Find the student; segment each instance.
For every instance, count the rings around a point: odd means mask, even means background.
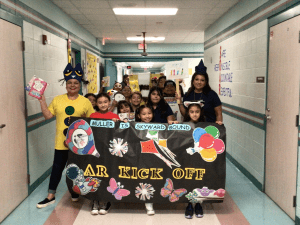
[[[119,120],[120,120],[118,115],[113,113],[109,111],[110,99],[109,95],[106,93],[101,93],[97,95],[96,100],[96,106],[95,108],[97,112],[91,114],[90,117],[91,118],[110,119],[114,121],[115,122]],[[109,202],[103,202],[101,206],[100,206],[98,201],[93,201],[93,203],[91,213],[92,215],[96,215],[99,213],[100,215],[104,215],[107,214],[111,206],[111,203]]]
[[[129,86],[129,75],[125,74],[123,77],[123,80],[121,84],[122,84],[122,88],[126,87],[124,86]]]
[[[128,101],[122,100],[124,101],[119,101],[118,103],[117,110],[118,114],[121,113],[128,113],[133,112],[133,110],[130,104],[131,103],[126,102]]]
[[[131,90],[130,86],[124,86],[121,92],[125,97],[125,100],[129,102],[130,102],[130,98],[132,93]]]
[[[116,109],[118,102],[116,100],[112,100],[111,103],[109,110],[110,111],[116,114],[117,112],[117,107]],[[121,92],[122,94],[122,84],[118,82],[115,82],[114,87],[113,85],[113,90],[118,91],[116,92]]]
[[[192,102],[188,105],[187,109],[187,113],[185,115],[183,122],[191,122],[196,123],[201,122],[205,122],[204,112],[202,106],[201,108],[200,102]]]
[[[89,100],[94,108],[95,108],[96,104],[96,95],[92,93],[89,93],[84,96],[84,97],[89,99]]]
[[[188,103],[184,104],[187,106],[187,113],[186,113],[184,118],[184,122],[191,122],[196,123],[201,122],[205,122],[205,119],[203,110],[201,106],[200,105],[200,101],[198,102],[191,102],[190,104]],[[188,206],[186,207],[185,214],[185,218],[189,219],[193,218],[194,210],[192,203],[188,203]],[[202,218],[203,216],[203,211],[202,207],[200,203],[196,203],[195,208],[195,216],[198,218]]]
[[[166,80],[166,76],[163,75],[159,77],[158,81],[158,85],[157,85],[162,91],[164,89],[164,85]]]
[[[137,108],[141,105],[142,101],[142,94],[139,92],[133,92],[130,97],[130,100],[129,100],[131,104],[133,111],[135,112]]]
[[[154,122],[154,113],[151,107],[150,107],[146,105],[142,105],[136,110],[135,119],[136,122],[143,122],[147,123]],[[154,209],[153,208],[153,203],[145,203],[145,207],[148,215],[154,215],[155,213]]]
[[[154,122],[161,123],[170,123],[170,122],[175,120],[172,110],[167,102],[166,103],[163,97],[162,91],[161,89],[157,87],[153,87],[150,91],[148,96],[148,100],[147,104],[154,109]]]

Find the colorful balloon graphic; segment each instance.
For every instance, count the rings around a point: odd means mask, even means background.
[[[213,148],[209,148],[211,149],[202,149],[200,152],[200,154],[204,161],[209,162],[213,162],[217,157],[217,153],[215,149]]]
[[[214,142],[213,148],[216,150],[217,154],[220,154],[224,152],[225,150],[225,146],[224,142],[220,139],[215,139]]]
[[[201,147],[207,149],[211,148],[213,146],[215,138],[214,140],[214,138],[211,134],[205,133],[207,134],[203,134],[200,138],[199,143],[199,147]]]
[[[72,123],[69,128],[66,137],[66,143],[71,151],[79,155],[92,155],[98,158],[100,157],[100,155],[96,149],[92,130],[88,123],[84,120],[80,119]]]
[[[207,126],[205,129],[205,131],[209,134],[210,134],[215,138],[219,138],[220,134],[219,130],[215,127],[213,126]]]
[[[203,134],[208,133],[202,128],[196,128],[193,132],[194,143],[195,142],[199,142],[200,139]]]

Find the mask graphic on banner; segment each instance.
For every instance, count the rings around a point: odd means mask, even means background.
[[[220,139],[218,139],[220,135],[219,131],[216,127],[212,126],[207,126],[205,129],[201,128],[197,128],[193,131],[194,147],[195,148],[190,148],[186,149],[187,153],[191,155],[192,155],[196,152],[198,152],[201,156],[204,161],[209,162],[213,162],[217,158],[217,154],[222,154],[225,150],[225,146],[224,142]]]
[[[98,158],[100,157],[100,155],[96,149],[95,146],[93,133],[91,128],[88,123],[84,120],[77,120],[71,124],[68,130],[66,137],[66,143],[70,150],[76,154],[81,155],[92,155]]]
[[[72,188],[74,192],[81,195],[85,195],[89,193],[89,192],[93,192],[97,191],[97,190],[100,185],[101,180],[98,180],[100,179],[90,177],[84,178],[84,172],[78,166],[74,164],[71,164],[67,166],[67,168],[66,173],[67,177],[73,181],[73,188]]]

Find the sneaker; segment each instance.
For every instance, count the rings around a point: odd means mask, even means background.
[[[99,206],[99,202],[97,201],[93,201],[91,212],[92,215],[98,215]]]
[[[103,203],[99,210],[99,214],[102,215],[103,215],[107,214],[111,207],[111,203],[109,202],[105,203]]]
[[[47,206],[52,204],[55,203],[55,197],[50,200],[47,198],[46,198],[42,201],[37,204],[37,208],[42,208],[47,207]]]
[[[147,215],[154,215],[155,213],[154,209],[153,208],[153,203],[145,203],[145,207],[147,212]]]
[[[195,216],[198,218],[202,218],[203,216],[203,211],[202,207],[200,203],[196,203],[195,208]]]
[[[79,194],[76,194],[72,193],[71,195],[71,199],[74,203],[75,202],[79,201]]]
[[[186,206],[185,214],[185,218],[190,219],[194,218],[193,217],[194,210],[193,209],[193,205],[190,203],[189,202],[187,208]]]

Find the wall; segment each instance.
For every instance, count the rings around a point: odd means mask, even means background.
[[[266,86],[267,76],[268,34],[268,19],[292,6],[300,1],[282,0],[258,0],[250,1],[244,0],[240,2],[206,30],[205,29],[204,57],[210,79],[211,86],[219,95],[223,105],[223,112],[224,120],[227,130],[227,156],[260,190],[264,190],[265,127]],[[265,83],[256,83],[256,77],[265,77]],[[221,72],[218,68],[221,59]],[[221,73],[221,82],[219,82],[220,76]]]

